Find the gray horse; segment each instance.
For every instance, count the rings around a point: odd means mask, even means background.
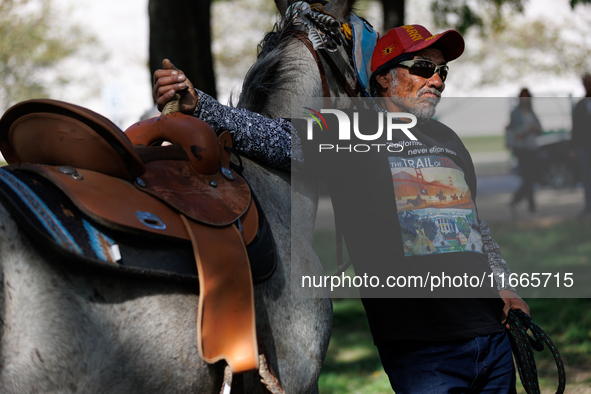
[[[0,205],[0,392],[5,393],[214,393],[219,392],[223,377],[223,364],[208,365],[200,359],[196,339],[196,326],[198,298],[193,285],[163,282],[148,278],[116,275],[99,271],[88,274],[51,259],[34,246],[35,242],[19,229],[5,208]],[[291,289],[292,278],[300,274],[321,275],[322,269],[311,245],[317,202],[316,186],[312,185],[291,191],[289,174],[263,167],[245,159],[245,174],[261,203],[272,229],[279,254],[277,270],[271,279],[255,286],[256,321],[259,340],[265,344],[272,367],[286,393],[318,393],[318,378],[328,345],[332,320],[332,305],[328,293],[319,290],[316,298],[298,298]],[[248,109],[262,91],[255,81],[274,63],[276,80],[265,80],[264,105],[258,111],[270,117],[290,117],[289,110],[284,104],[297,96],[322,96],[322,86],[316,62],[310,51],[295,37],[287,37],[275,49],[260,57],[249,73],[239,105]],[[351,10],[353,0],[335,0],[325,9],[343,22]],[[246,392],[263,392],[255,372],[244,375]],[[295,199],[304,210],[290,220],[290,198]],[[283,15],[287,7],[287,0],[277,1],[278,8]]]

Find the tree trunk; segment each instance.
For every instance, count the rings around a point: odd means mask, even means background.
[[[150,67],[151,75],[158,69],[162,67],[162,59],[169,58],[175,66],[183,71],[196,87],[216,98],[215,76],[213,66],[213,58],[211,49],[210,6],[211,0],[149,0],[150,37],[149,48]]]
[[[404,25],[405,4],[405,0],[381,0],[383,8],[383,35],[390,29]]]

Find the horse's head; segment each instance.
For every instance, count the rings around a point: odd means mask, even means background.
[[[271,117],[291,117],[290,111],[296,100],[312,97],[337,97],[352,94],[357,95],[355,71],[352,59],[352,43],[349,22],[352,8],[356,0],[335,0],[323,5],[319,3],[310,5],[305,2],[296,2],[288,0],[276,0],[276,5],[282,17],[271,32],[267,33],[260,44],[257,60],[246,75],[239,101],[238,106]]]
[[[348,17],[352,10],[354,4],[357,0],[345,0],[347,1],[334,0],[330,2],[323,0],[315,2],[325,5],[325,10],[333,16],[339,20],[344,23],[348,22]],[[275,0],[275,3],[280,15],[284,16],[289,6],[297,1],[291,0]],[[306,2],[311,3],[310,0]]]

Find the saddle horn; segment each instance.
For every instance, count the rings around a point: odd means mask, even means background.
[[[198,118],[178,112],[178,100],[181,96],[177,94],[173,100],[165,105],[161,116],[139,122],[129,127],[125,133],[134,145],[152,146],[165,141],[181,145],[189,158],[192,167],[201,174],[210,175],[214,174],[218,171],[220,164],[220,148],[217,135],[208,123]]]

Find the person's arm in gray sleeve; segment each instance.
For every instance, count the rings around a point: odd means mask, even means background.
[[[497,290],[509,290],[515,293],[516,292],[515,288],[511,287],[509,283],[509,277],[511,273],[510,269],[506,261],[502,257],[498,243],[492,238],[490,229],[487,222],[481,219],[479,222],[483,245],[483,250],[487,257],[488,263],[491,268],[493,274],[497,285]]]
[[[224,105],[202,91],[197,90],[199,99],[195,108],[194,115],[208,123],[218,134],[227,130],[232,134],[235,148],[247,157],[259,162],[288,172],[291,168],[292,150],[292,142],[294,146],[294,158],[295,162],[302,162],[301,149],[298,136],[289,120],[281,118],[272,119],[242,108],[237,108]]]
[[[159,111],[163,110],[164,106],[178,95],[179,99],[178,105],[179,111],[185,114],[197,116],[211,125],[218,134],[227,130],[232,134],[235,148],[246,156],[260,163],[286,171],[291,170],[292,142],[294,146],[294,164],[298,165],[301,161],[301,147],[290,121],[286,119],[271,119],[250,111],[222,105],[210,96],[196,89],[183,71],[176,68],[167,58],[162,61],[162,69],[155,70],[154,77],[153,96]]]
[[[530,316],[530,310],[528,304],[516,294],[516,289],[509,285],[509,276],[511,272],[506,262],[501,255],[499,246],[490,235],[490,229],[488,225],[483,219],[479,221],[483,244],[483,249],[487,256],[488,261],[496,281],[499,294],[505,304],[503,310],[502,319],[502,323],[506,325],[507,329],[511,328],[506,323],[509,312],[513,309],[519,309]],[[502,274],[505,279],[503,284],[500,279]]]

